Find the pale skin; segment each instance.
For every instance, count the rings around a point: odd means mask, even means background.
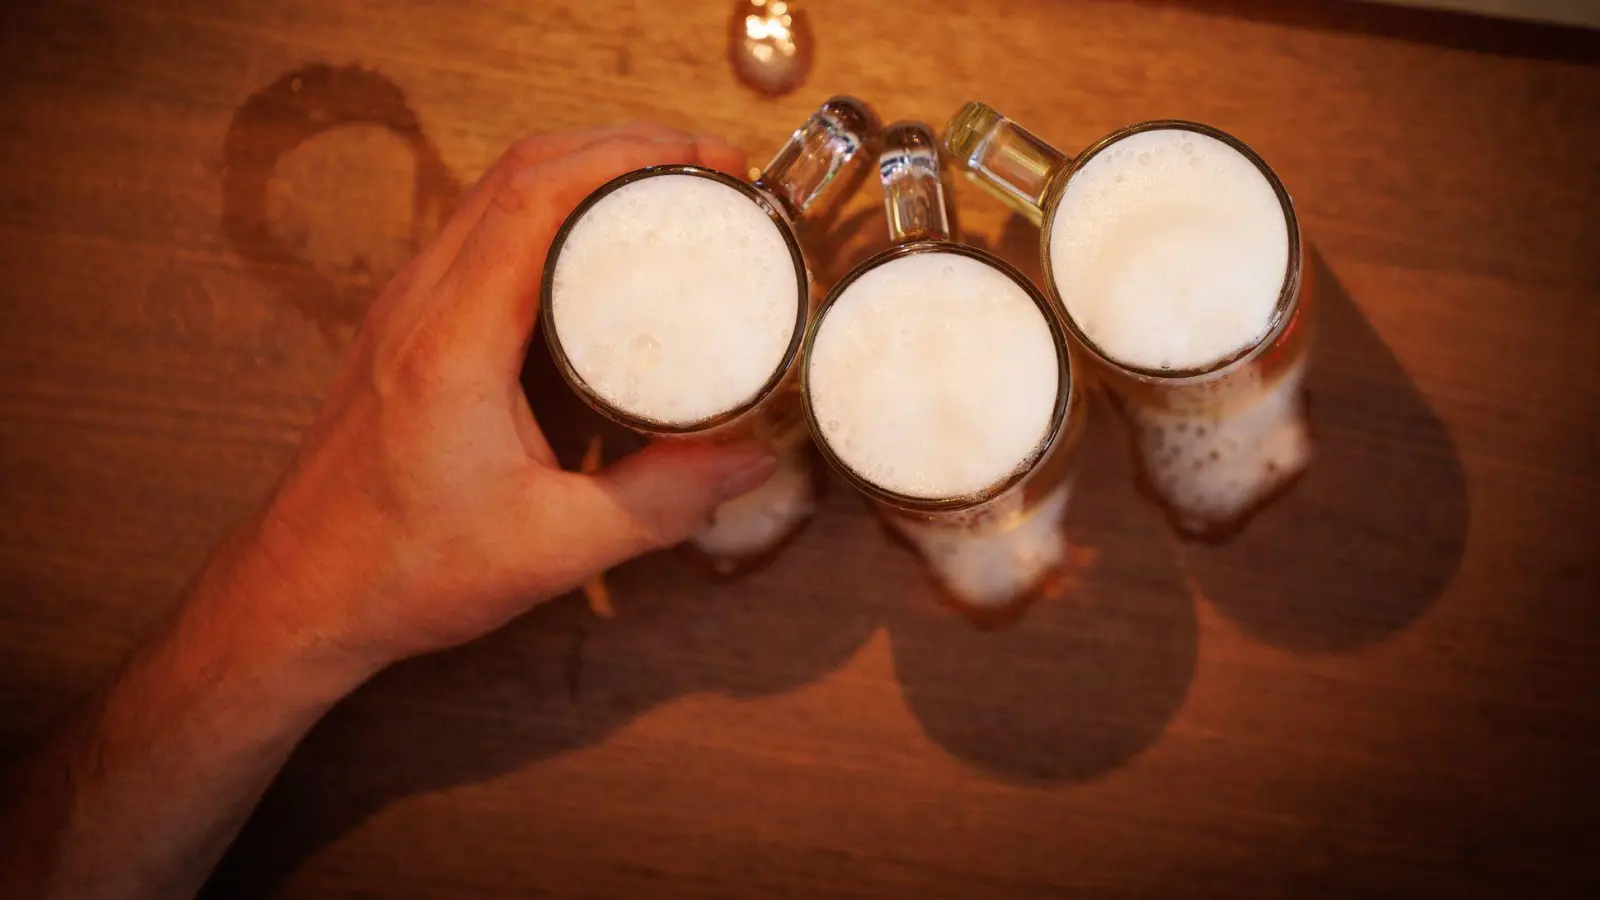
[[[471,641],[624,559],[681,542],[722,502],[761,484],[776,466],[770,450],[756,444],[654,445],[593,476],[561,470],[523,395],[518,376],[537,319],[539,279],[556,229],[583,197],[615,175],[647,165],[691,163],[742,172],[743,156],[722,142],[644,123],[594,131],[531,136],[515,144],[468,193],[436,237],[375,300],[293,465],[260,512],[234,532],[204,567],[166,625],[139,647],[99,695],[8,776],[0,818],[0,897],[170,898],[194,895],[298,741],[332,705],[378,671],[398,660]]]

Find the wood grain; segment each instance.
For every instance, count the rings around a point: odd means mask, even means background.
[[[0,15],[0,740],[12,753],[86,692],[171,602],[221,533],[262,499],[308,423],[363,305],[485,165],[520,133],[644,117],[724,135],[761,161],[830,92],[867,97],[885,117],[941,121],[965,99],[984,99],[1068,150],[1130,121],[1174,115],[1215,123],[1255,145],[1289,184],[1316,252],[1320,333],[1311,387],[1320,461],[1305,482],[1228,546],[1180,545],[1133,490],[1116,430],[1097,420],[1071,522],[1076,585],[1008,629],[977,632],[939,607],[918,568],[836,483],[816,523],[772,566],[734,584],[712,585],[670,554],[628,565],[613,578],[616,619],[602,622],[568,597],[476,645],[394,668],[338,708],[298,753],[210,887],[214,896],[889,897],[1595,896],[1600,811],[1600,381],[1592,373],[1600,351],[1600,40],[1591,34],[1346,2],[807,2],[818,45],[817,70],[795,95],[767,100],[735,84],[723,57],[725,5],[299,0],[34,0]],[[536,355],[525,379],[564,459],[574,464],[595,424]],[[967,235],[1036,273],[1034,233],[965,185],[958,193]],[[881,241],[881,217],[863,194],[820,270],[836,274]]]

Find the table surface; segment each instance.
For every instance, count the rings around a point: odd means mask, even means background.
[[[1595,896],[1600,809],[1600,380],[1600,37],[1347,2],[806,2],[819,51],[811,79],[793,95],[766,100],[736,83],[723,56],[726,3],[393,2],[386,0],[60,2],[6,6],[0,60],[0,742],[13,753],[91,688],[165,611],[222,533],[263,499],[311,418],[362,307],[468,183],[518,134],[644,117],[724,135],[762,160],[830,92],[868,97],[885,117],[942,120],[967,99],[983,98],[1067,149],[1138,119],[1179,116],[1217,124],[1257,146],[1292,190],[1315,254],[1318,342],[1310,385],[1318,458],[1310,475],[1231,544],[1178,543],[1132,486],[1119,435],[1101,416],[1070,516],[1073,583],[1010,627],[981,632],[937,604],[925,575],[837,481],[807,532],[767,569],[721,585],[667,554],[613,572],[616,618],[602,621],[569,596],[466,648],[393,668],[336,709],[301,748],[212,882],[215,896],[890,897],[1182,896]],[[1036,273],[1035,233],[965,185],[960,209],[967,235]],[[571,463],[596,425],[536,355],[526,380],[564,458]],[[827,278],[881,240],[881,213],[864,193],[820,272]]]

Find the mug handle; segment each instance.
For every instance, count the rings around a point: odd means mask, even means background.
[[[946,127],[943,142],[947,150],[972,180],[995,195],[1005,204],[1028,218],[1036,225],[1041,225],[1048,191],[1055,176],[1069,161],[1068,157],[986,104],[970,101],[959,110]]]
[[[941,163],[936,139],[931,129],[919,122],[899,122],[884,130],[878,163],[884,191],[886,217],[892,243],[899,244],[921,240],[951,240],[950,218],[942,178]]]
[[[878,119],[869,106],[860,100],[842,95],[831,98],[820,106],[792,136],[755,180],[755,186],[771,197],[793,226],[806,219],[825,220],[835,212],[863,170],[867,150],[877,138]]]

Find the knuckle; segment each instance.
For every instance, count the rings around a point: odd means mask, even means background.
[[[512,172],[536,163],[543,158],[549,139],[545,133],[531,133],[518,139],[511,144],[504,155],[504,166]]]
[[[381,398],[406,402],[424,401],[441,393],[450,380],[452,354],[447,340],[443,339],[437,330],[424,327],[413,327],[392,340],[380,340],[374,352],[373,367],[373,385]]]
[[[676,545],[688,538],[702,522],[665,497],[641,497],[635,492],[621,492],[608,485],[605,474],[596,477],[569,471],[558,471],[555,476],[562,489],[557,495],[568,497],[570,501],[553,505],[563,517],[575,514],[586,521],[591,532],[605,534],[605,543],[623,547],[629,556]],[[551,508],[548,502],[550,495],[547,484],[541,496],[545,503],[533,503],[534,507]],[[564,527],[572,527],[570,520]]]
[[[634,119],[627,123],[619,130],[621,135],[636,138],[691,140],[690,135],[684,131],[653,121],[642,119]]]
[[[649,504],[634,510],[633,518],[641,544],[655,548],[664,548],[676,545],[690,537],[701,523],[700,519],[680,506]]]
[[[663,131],[657,132],[629,133],[612,135],[601,141],[597,146],[608,150],[646,148],[658,145],[676,143],[687,143],[689,139],[684,135]]]
[[[492,201],[497,210],[506,215],[518,218],[524,218],[530,215],[541,206],[547,194],[541,172],[535,167],[516,172],[502,182],[493,194]]]
[[[636,133],[613,134],[585,148],[583,155],[589,159],[620,159],[631,160],[635,157],[649,154],[654,149],[657,153],[662,148],[671,145],[671,139],[664,136],[652,137]]]

